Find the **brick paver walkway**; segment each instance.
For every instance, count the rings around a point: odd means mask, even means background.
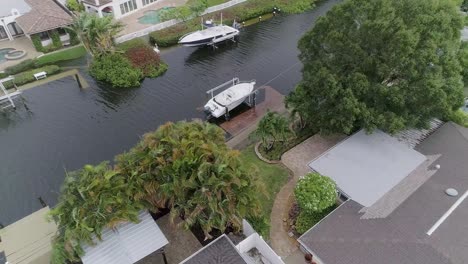
[[[310,170],[308,163],[336,144],[345,137],[341,135],[337,136],[325,136],[315,135],[283,154],[281,159],[282,163],[292,171],[293,175],[291,179],[280,191],[277,195],[273,207],[271,217],[271,227],[270,232],[271,246],[276,253],[283,258],[288,256],[298,250],[296,239],[288,237],[289,226],[283,222],[283,219],[288,219],[288,213],[293,200],[293,190],[299,178],[309,172]]]

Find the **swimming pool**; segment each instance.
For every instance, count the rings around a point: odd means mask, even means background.
[[[5,57],[6,54],[11,51],[16,50],[13,48],[3,48],[5,49],[0,49],[0,63],[1,63],[7,60]]]
[[[152,10],[146,11],[142,17],[138,18],[139,23],[144,24],[157,24],[161,22],[160,16],[161,12],[166,11],[172,9],[174,9],[174,7],[164,7],[164,8],[156,10]]]

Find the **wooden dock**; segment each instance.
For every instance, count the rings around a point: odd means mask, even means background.
[[[228,139],[236,136],[240,134],[240,133],[258,122],[268,110],[273,111],[282,111],[284,108],[284,96],[280,93],[271,87],[267,86],[259,88],[260,93],[257,96],[257,105],[251,108],[246,105],[242,105],[230,113],[232,118],[228,121],[224,121],[224,117],[214,121],[217,124],[228,133],[227,137]]]

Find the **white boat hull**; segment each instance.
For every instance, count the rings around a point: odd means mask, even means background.
[[[215,26],[202,30],[191,33],[184,36],[179,40],[179,44],[190,47],[202,46],[207,45],[212,45],[230,39],[232,39],[238,35],[239,35],[239,30],[228,26],[222,25],[218,25],[220,26]]]
[[[255,82],[250,82],[248,83],[243,83],[237,84],[227,89],[214,97],[208,101],[204,108],[207,113],[214,118],[218,118],[223,116],[237,107],[245,101],[247,97],[251,95],[254,89]]]

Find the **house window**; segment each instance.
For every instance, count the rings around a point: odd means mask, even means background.
[[[126,13],[130,12],[136,9],[137,9],[137,7],[136,0],[132,0],[119,5],[121,6],[120,7],[122,15]]]
[[[147,5],[151,3],[158,1],[156,0],[143,0],[143,5]]]
[[[38,33],[39,36],[41,40],[48,40],[50,38],[48,32],[46,31],[44,32],[42,32]]]
[[[0,26],[0,39],[4,39],[9,37],[8,36],[3,26]]]

